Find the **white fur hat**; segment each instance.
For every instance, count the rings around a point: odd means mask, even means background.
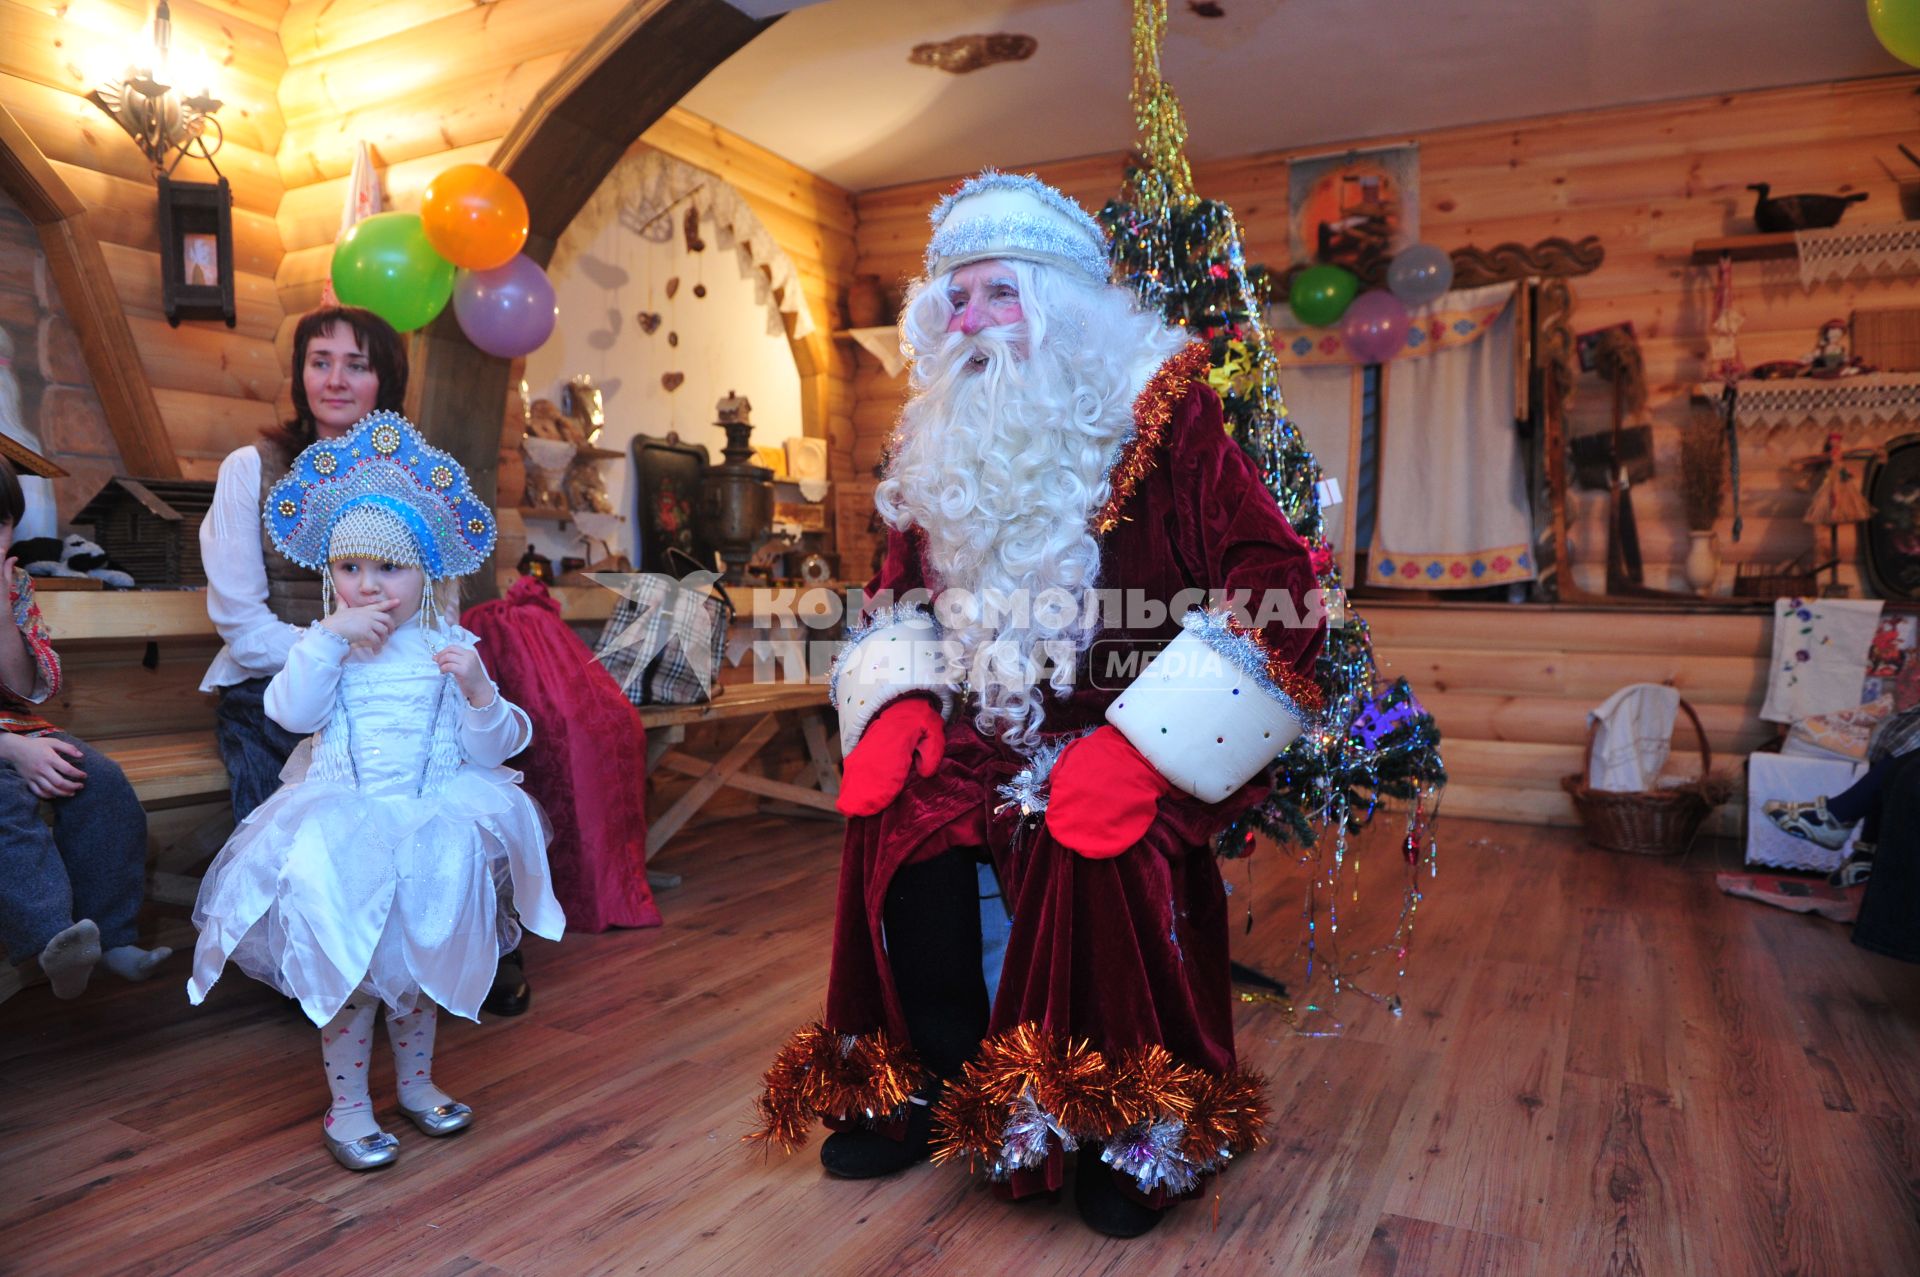
[[[1033,175],[1007,174],[988,168],[939,201],[929,215],[934,230],[924,259],[929,279],[961,267],[982,260],[1013,259],[1072,269],[1101,284],[1111,282],[1107,237],[1095,220],[1077,203]]]

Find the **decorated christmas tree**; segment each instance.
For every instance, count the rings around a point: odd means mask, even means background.
[[[1137,153],[1122,199],[1108,203],[1100,216],[1112,236],[1118,275],[1134,286],[1144,301],[1212,346],[1212,384],[1221,396],[1227,428],[1256,465],[1294,529],[1309,543],[1332,623],[1315,671],[1327,704],[1324,721],[1282,756],[1270,794],[1216,842],[1222,856],[1245,856],[1260,833],[1297,848],[1310,869],[1306,935],[1302,942],[1310,979],[1319,969],[1339,989],[1372,952],[1386,952],[1404,961],[1423,860],[1430,867],[1433,847],[1430,820],[1435,793],[1446,782],[1436,727],[1403,678],[1379,687],[1369,629],[1346,603],[1338,563],[1328,544],[1321,505],[1320,470],[1284,405],[1274,344],[1263,316],[1271,276],[1245,261],[1241,232],[1228,206],[1196,196],[1186,154],[1186,126],[1177,98],[1161,76],[1160,53],[1167,23],[1165,0],[1134,0],[1132,103],[1137,121]],[[1407,820],[1403,849],[1408,867],[1399,923],[1386,943],[1367,954],[1341,953],[1333,944],[1349,835],[1360,832],[1382,808],[1384,799],[1396,799]],[[1318,927],[1323,895],[1330,925],[1322,938]]]

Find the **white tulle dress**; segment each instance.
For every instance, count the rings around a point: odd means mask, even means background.
[[[282,787],[239,826],[204,876],[193,917],[200,931],[188,995],[198,1005],[229,962],[296,999],[315,1024],[326,1025],[355,990],[365,985],[396,1013],[411,1012],[423,998],[471,1020],[489,990],[499,956],[517,944],[522,928],[557,941],[565,923],[546,864],[549,825],[504,761],[526,747],[533,733],[526,713],[500,697],[476,711],[432,659],[445,644],[477,645],[477,637],[462,629],[428,630],[416,618],[399,627],[376,654],[348,645],[317,625],[298,641],[265,693],[265,712],[289,731],[315,733],[288,762]]]

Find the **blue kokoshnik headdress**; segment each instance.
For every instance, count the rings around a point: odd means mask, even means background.
[[[399,521],[417,544],[418,561],[429,581],[464,576],[479,569],[494,546],[496,527],[492,511],[475,496],[463,467],[449,454],[426,444],[412,424],[396,412],[382,409],[364,416],[345,436],[313,443],[298,455],[287,474],[268,493],[263,516],[272,544],[293,563],[327,574],[335,533],[345,518],[349,526],[388,522],[387,518],[367,519],[374,510]]]

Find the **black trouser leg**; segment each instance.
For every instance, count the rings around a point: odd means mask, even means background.
[[[903,867],[892,878],[884,908],[885,937],[890,965],[912,1043],[925,1065],[941,1078],[954,1078],[974,1055],[988,1028],[990,1003],[983,975],[976,852],[957,848],[928,861]]]

